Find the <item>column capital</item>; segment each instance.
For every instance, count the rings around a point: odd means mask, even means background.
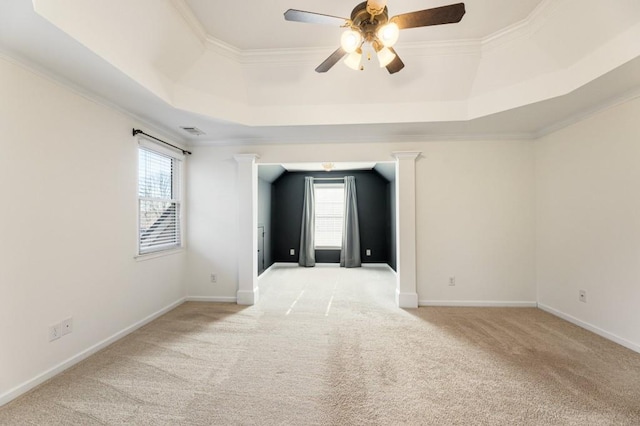
[[[256,160],[260,158],[257,154],[250,153],[248,154],[238,154],[234,155],[234,159],[239,163],[250,162],[255,162]]]
[[[398,160],[402,160],[409,159],[415,160],[420,154],[421,156],[421,151],[394,151],[396,152],[392,152],[392,156]]]

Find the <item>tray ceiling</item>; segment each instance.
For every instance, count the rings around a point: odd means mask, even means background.
[[[6,0],[0,3],[0,52],[92,96],[131,113],[182,141],[193,144],[416,141],[441,139],[537,137],[613,103],[636,96],[640,88],[640,3],[635,0],[508,0],[467,0],[467,14],[459,25],[404,30],[397,48],[408,67],[392,77],[376,68],[357,73],[339,65],[323,76],[312,71],[335,47],[341,29],[285,21],[282,14],[288,7],[348,17],[353,4],[337,1],[237,1],[200,0],[126,1],[118,9],[102,3],[71,0],[62,8],[56,0]],[[444,1],[388,0],[391,15],[453,3]],[[180,126],[197,126],[207,134],[195,137],[181,131]]]

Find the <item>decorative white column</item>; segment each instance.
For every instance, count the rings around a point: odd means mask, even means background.
[[[416,197],[415,160],[421,152],[394,152],[393,155],[396,159],[396,228],[397,264],[397,279],[396,302],[400,308],[418,308],[418,299],[416,281]]]
[[[255,154],[239,154],[234,156],[238,164],[237,177],[238,203],[238,222],[239,226],[238,241],[238,281],[237,304],[242,305],[254,305],[259,299],[259,290],[257,286],[257,205],[258,198],[257,175],[256,160],[260,157]]]

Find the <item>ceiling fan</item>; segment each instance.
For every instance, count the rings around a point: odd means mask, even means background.
[[[381,67],[386,67],[390,75],[404,69],[404,64],[392,47],[399,38],[399,30],[404,29],[460,22],[465,13],[465,3],[460,3],[397,15],[389,18],[386,4],[388,0],[369,0],[359,4],[353,9],[350,19],[311,12],[292,9],[287,10],[284,14],[285,20],[307,23],[313,23],[339,26],[348,29],[342,34],[340,47],[314,70],[322,74],[332,68],[338,61],[347,56],[344,63],[351,68],[357,70],[362,70],[363,48],[368,49],[367,59],[370,59],[371,53],[375,53]]]

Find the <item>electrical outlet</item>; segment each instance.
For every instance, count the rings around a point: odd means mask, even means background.
[[[290,255],[293,256],[295,255],[295,249],[291,248],[290,251]]]
[[[217,275],[213,273],[210,275],[210,279],[211,283],[217,283]]]
[[[73,330],[73,319],[74,318],[70,317],[61,322],[60,327],[61,325],[61,335],[63,336],[68,334],[72,332]]]
[[[366,249],[366,256],[371,256],[371,249]]]
[[[61,336],[61,324],[56,324],[49,327],[49,341],[53,341],[59,339]]]
[[[586,291],[584,290],[579,290],[579,301],[585,303],[587,302],[587,298]]]
[[[448,285],[451,286],[455,286],[456,284],[456,280],[455,276],[450,276],[452,277],[449,277]]]

